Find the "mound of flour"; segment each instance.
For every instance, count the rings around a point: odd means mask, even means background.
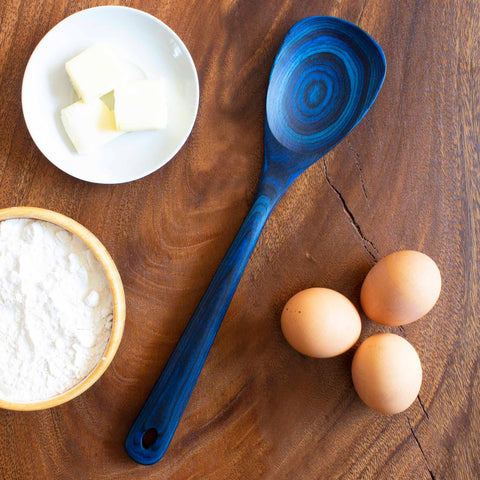
[[[0,222],[0,398],[10,401],[27,402],[43,400],[68,390],[88,375],[101,359],[110,337],[113,314],[112,294],[103,268],[89,248],[79,238],[62,228],[48,222],[29,219],[8,219]]]

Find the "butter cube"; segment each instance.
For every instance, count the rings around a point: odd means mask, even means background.
[[[110,46],[106,44],[97,44],[87,49],[75,57],[66,62],[65,66],[67,73],[74,88],[81,99],[85,102],[90,102],[108,93],[124,82],[124,69],[123,64]]]
[[[153,129],[161,129],[166,127],[168,118],[167,104],[163,78],[137,81],[119,87],[114,90],[115,105],[114,107],[117,129],[124,131],[133,131]]]
[[[115,124],[115,117],[113,111],[109,110],[102,100],[96,99],[89,103],[79,101],[61,110],[61,119],[65,129],[76,150],[81,154],[87,154],[94,151],[106,143],[114,139],[124,133],[117,130]]]

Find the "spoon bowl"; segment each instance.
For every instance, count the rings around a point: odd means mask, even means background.
[[[163,456],[173,436],[252,251],[271,212],[285,191],[298,175],[342,140],[364,116],[374,101],[382,85],[386,69],[385,58],[381,49],[371,37],[355,25],[333,17],[309,17],[296,24],[287,35],[277,55],[271,74],[267,95],[265,130],[265,151],[264,166],[254,203],[159,378],[128,434],[125,445],[128,455],[141,464],[153,464]]]
[[[306,18],[293,26],[286,36],[276,57],[270,77],[266,103],[265,141],[266,145],[266,167],[275,162],[282,169],[300,173],[333,148],[358,124],[374,102],[384,81],[386,70],[386,61],[382,50],[373,38],[354,24],[334,17],[315,16]]]

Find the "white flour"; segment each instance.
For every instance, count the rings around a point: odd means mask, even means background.
[[[112,297],[107,278],[101,265],[83,241],[66,230],[48,222],[28,219],[11,219],[0,222],[0,398],[10,401],[27,402],[43,400],[68,390],[89,374],[101,359],[109,339],[113,315]]]

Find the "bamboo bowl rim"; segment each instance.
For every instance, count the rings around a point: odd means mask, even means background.
[[[34,207],[11,207],[0,210],[0,221],[16,218],[29,218],[46,221],[60,226],[80,238],[93,253],[102,266],[109,283],[113,298],[113,310],[112,331],[105,351],[97,365],[85,378],[65,392],[46,399],[27,403],[7,401],[0,398],[0,408],[11,410],[24,411],[42,410],[63,404],[75,398],[87,390],[101,377],[112,361],[118,349],[123,334],[126,311],[125,296],[122,281],[114,261],[100,240],[84,226],[72,219],[62,214],[46,209]]]

